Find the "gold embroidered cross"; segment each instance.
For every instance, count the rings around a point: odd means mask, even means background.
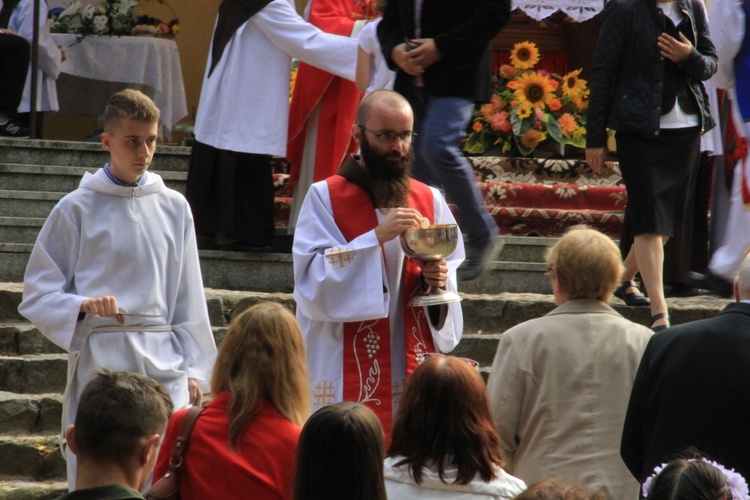
[[[335,247],[325,251],[325,256],[328,260],[328,263],[334,266],[339,268],[343,268],[353,262],[354,254],[354,250],[350,249],[346,249]]]
[[[334,386],[331,382],[324,380],[315,386],[314,397],[314,406],[318,408],[333,404],[335,399],[335,391]]]

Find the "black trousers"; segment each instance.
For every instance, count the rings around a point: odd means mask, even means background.
[[[274,192],[271,156],[223,150],[195,141],[191,155],[186,191],[186,197],[191,206],[197,234],[207,236],[223,233],[243,245],[255,247],[272,246],[275,232],[274,223]]]
[[[21,100],[27,76],[30,59],[30,47],[28,42],[22,37],[5,33],[0,33],[0,113],[14,116]]]

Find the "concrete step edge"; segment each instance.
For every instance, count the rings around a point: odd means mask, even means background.
[[[0,226],[11,226],[34,227],[41,228],[46,220],[46,218],[38,217],[18,217],[0,216]]]
[[[0,163],[0,173],[17,174],[46,175],[54,175],[63,176],[82,177],[85,172],[93,173],[100,167],[85,167],[67,166],[45,165],[29,164],[7,163]],[[156,173],[166,180],[187,180],[187,172],[154,169],[149,171]]]
[[[63,192],[41,191],[11,190],[0,190],[0,199],[17,199],[36,200],[57,202],[68,193]]]

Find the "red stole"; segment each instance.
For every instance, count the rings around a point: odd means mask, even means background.
[[[390,439],[394,385],[391,375],[391,335],[389,318],[344,324],[343,385],[343,400],[364,403],[378,415],[386,435],[386,442]],[[334,220],[348,242],[378,226],[375,209],[367,193],[340,175],[336,175],[327,179]],[[424,353],[435,352],[429,325],[422,307],[414,308],[407,305],[413,294],[420,292],[420,271],[413,259],[404,259],[401,288],[405,342],[406,372],[407,376],[417,367]],[[432,193],[428,186],[411,178],[408,202],[410,208],[414,208],[434,223],[434,205]],[[397,387],[395,392],[400,394],[401,388]]]

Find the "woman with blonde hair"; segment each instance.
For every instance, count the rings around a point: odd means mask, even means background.
[[[302,334],[292,312],[279,304],[267,302],[255,305],[234,318],[219,349],[211,382],[211,392],[214,396],[195,424],[184,459],[184,468],[180,477],[180,495],[183,500],[213,498],[235,498],[239,495],[257,500],[290,498],[296,449],[302,425],[309,413],[309,382]],[[168,426],[165,439],[160,451],[154,478],[159,478],[167,471],[174,444],[187,410],[175,412]]]
[[[484,382],[476,368],[463,359],[444,355],[431,355],[413,373],[407,381],[393,427],[391,444],[388,450],[384,474],[388,498],[475,499],[510,499],[524,490],[526,486],[524,482],[504,472],[499,439],[493,423]]]

